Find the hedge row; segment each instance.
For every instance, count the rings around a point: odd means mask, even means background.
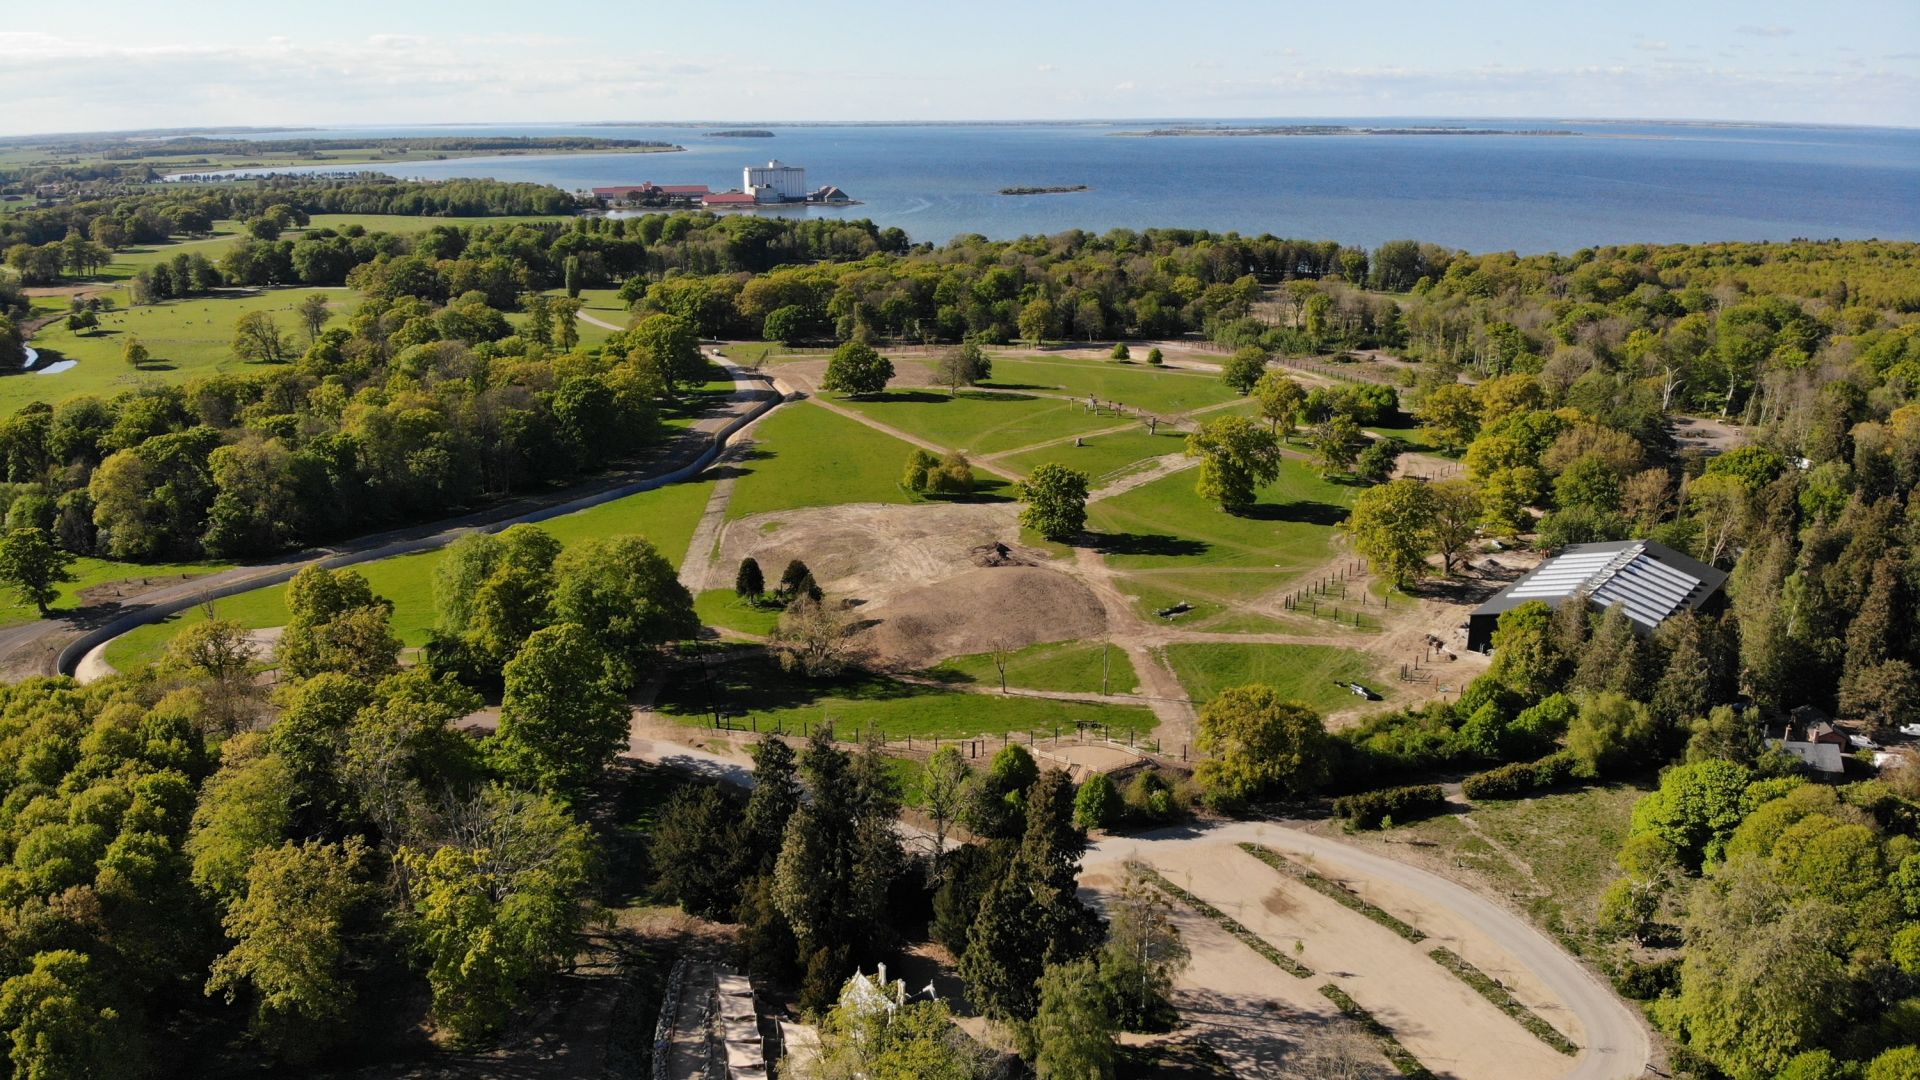
[[[1574,757],[1568,751],[1562,751],[1531,762],[1517,762],[1470,775],[1463,780],[1462,792],[1470,800],[1519,798],[1535,791],[1549,789],[1566,783],[1573,778],[1576,764]]]
[[[1418,943],[1426,938],[1424,932],[1371,903],[1344,885],[1296,863],[1277,852],[1258,844],[1242,842],[1238,846],[1274,869],[1293,877],[1310,887],[1375,922],[1411,942]]]
[[[1219,924],[1224,930],[1274,964],[1297,978],[1310,978],[1314,974],[1309,968],[1288,956],[1230,916],[1167,879],[1151,867],[1142,867],[1142,873],[1159,888],[1183,902],[1204,916]]]
[[[1335,984],[1327,983],[1318,988],[1320,993],[1336,1005],[1341,1012],[1379,1042],[1383,1052],[1398,1072],[1407,1077],[1435,1080],[1434,1074],[1407,1050],[1387,1028]]]
[[[1572,1056],[1578,1052],[1578,1046],[1514,996],[1499,982],[1449,949],[1440,947],[1430,951],[1429,956],[1459,978],[1549,1046],[1563,1055]]]
[[[1357,828],[1377,828],[1389,818],[1397,822],[1413,820],[1435,811],[1445,803],[1444,795],[1439,785],[1414,785],[1376,790],[1336,798],[1333,803],[1333,812]]]

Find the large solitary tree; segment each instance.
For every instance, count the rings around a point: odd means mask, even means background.
[[[893,364],[870,346],[858,341],[845,343],[836,349],[829,361],[822,385],[823,390],[855,396],[879,393],[894,376]]]
[[[1435,509],[1433,492],[1427,484],[1409,477],[1365,489],[1358,495],[1344,527],[1373,571],[1400,588],[1405,589],[1426,571],[1426,559],[1433,546]]]
[[[1201,459],[1197,492],[1230,513],[1243,512],[1254,504],[1258,487],[1276,480],[1280,470],[1281,453],[1275,436],[1245,417],[1227,416],[1208,421],[1197,431],[1188,436],[1186,454]]]
[[[1206,755],[1195,775],[1207,799],[1217,805],[1236,805],[1265,795],[1300,796],[1316,790],[1328,777],[1332,762],[1327,736],[1320,716],[1304,703],[1283,699],[1272,686],[1256,684],[1224,690],[1200,711],[1195,746]]]
[[[1050,541],[1063,542],[1079,534],[1085,525],[1088,479],[1085,474],[1060,464],[1051,462],[1039,466],[1020,487],[1021,508],[1020,521],[1024,527],[1031,528]]]

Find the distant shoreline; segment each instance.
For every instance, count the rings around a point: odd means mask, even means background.
[[[1111,133],[1119,137],[1263,137],[1344,135],[1379,136],[1458,135],[1544,137],[1579,137],[1584,133],[1563,129],[1462,128],[1442,126],[1388,127],[1367,127],[1340,125],[1259,125],[1255,126],[1202,126],[1161,128]]]
[[[1082,192],[1091,190],[1089,186],[1084,184],[1073,185],[1034,187],[1022,187],[1018,186],[1001,188],[998,193],[1003,196],[1023,196]]]

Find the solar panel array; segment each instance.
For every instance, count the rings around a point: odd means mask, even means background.
[[[1683,605],[1702,582],[1692,575],[1647,556],[1644,546],[1636,544],[1622,549],[1571,552],[1543,563],[1534,573],[1506,593],[1515,600],[1548,600],[1583,594],[1602,609],[1620,604],[1629,618],[1645,627],[1654,628]]]
[[[1604,608],[1622,604],[1629,618],[1649,628],[1655,627],[1679,608],[1701,582],[1691,575],[1645,556],[1636,551],[1634,557],[1616,568],[1595,585],[1589,595],[1592,601]]]

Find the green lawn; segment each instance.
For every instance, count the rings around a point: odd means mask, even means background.
[[[666,486],[544,522],[540,526],[567,545],[591,537],[637,534],[646,536],[675,565],[681,561],[712,491],[711,481]],[[423,645],[438,615],[433,593],[433,574],[442,553],[433,551],[358,564],[352,568],[367,578],[375,593],[395,602],[393,626],[407,645]],[[197,607],[137,629],[114,641],[105,653],[109,663],[123,671],[131,671],[157,660],[178,630],[205,619]],[[286,623],[285,585],[257,589],[216,602],[215,615],[257,629]]]
[[[763,636],[770,634],[777,624],[780,613],[778,608],[754,606],[741,599],[730,589],[714,589],[701,592],[695,598],[695,605],[702,624],[754,635]]]
[[[298,330],[293,308],[306,297],[317,293],[328,298],[336,321],[357,301],[357,294],[343,289],[278,289],[240,294],[221,294],[134,308],[122,306],[100,315],[100,329],[76,334],[58,320],[35,335],[30,344],[42,353],[42,364],[63,360],[78,361],[74,368],[50,374],[19,374],[0,378],[0,415],[37,401],[55,402],[83,394],[108,395],[145,384],[176,384],[218,372],[267,370],[266,366],[232,357],[233,325],[244,314],[261,310],[272,315],[292,340],[292,350],[305,348],[304,330]],[[135,334],[151,353],[151,361],[137,371],[122,361],[122,348],[127,334]]]
[[[1107,667],[1107,691],[1113,694],[1127,694],[1137,690],[1138,678],[1124,650],[1105,647],[1099,642],[1072,641],[1034,645],[1013,653],[1008,659],[1007,684],[1014,688],[1098,694],[1102,689],[1103,653]],[[998,687],[1000,676],[991,652],[950,658],[929,671],[929,675],[949,682]]]
[[[1257,504],[1243,515],[1228,514],[1200,497],[1195,489],[1198,471],[1177,473],[1089,507],[1089,529],[1096,532],[1110,564],[1120,570],[1167,569],[1263,568],[1285,574],[1302,572],[1327,561],[1336,524],[1344,519],[1356,488],[1322,480],[1308,464],[1287,458],[1276,481],[1259,491]]]
[[[1083,398],[1091,394],[1104,401],[1120,402],[1131,411],[1141,409],[1161,414],[1181,413],[1232,399],[1239,395],[1214,375],[1167,369],[1157,370],[1141,362],[1119,362],[1050,357],[994,357],[991,379],[982,386],[1059,391]]]
[[[1143,427],[1137,430],[1087,436],[1082,446],[1074,446],[1071,441],[999,459],[997,463],[1026,475],[1043,464],[1060,463],[1086,474],[1097,488],[1103,479],[1115,479],[1159,456],[1184,452],[1186,435],[1164,427],[1154,436]]]
[[[1151,731],[1156,721],[1150,710],[1139,706],[1073,703],[1039,698],[972,693],[900,682],[883,676],[861,674],[816,682],[785,674],[769,658],[761,657],[711,664],[711,704],[706,676],[696,667],[667,682],[656,704],[661,713],[694,726],[710,725],[715,703],[737,726],[800,732],[802,727],[830,719],[847,738],[857,729],[875,728],[888,738],[954,738],[1024,731],[1072,731],[1075,723],[1104,723],[1118,730]]]
[[[1257,683],[1273,686],[1284,698],[1300,700],[1324,713],[1364,706],[1367,702],[1334,682],[1359,681],[1383,696],[1392,697],[1391,686],[1377,676],[1372,658],[1357,651],[1329,646],[1189,642],[1167,645],[1167,658],[1191,698],[1203,702],[1230,688]]]
[[[81,557],[70,566],[76,580],[58,586],[60,594],[51,606],[54,611],[68,611],[85,606],[80,595],[84,590],[107,583],[145,579],[177,579],[205,575],[230,568],[231,564],[218,562],[145,564]],[[0,626],[9,626],[31,621],[39,617],[33,604],[22,603],[10,593],[0,592]]]
[[[730,520],[768,511],[864,502],[907,503],[912,497],[898,484],[913,446],[828,410],[803,401],[774,411],[752,430],[753,446],[745,458],[732,466],[739,474],[728,511]]]
[[[993,454],[1128,422],[1106,411],[1097,416],[1087,411],[1083,402],[1018,394],[991,394],[963,391],[954,397],[941,390],[902,389],[868,397],[842,399],[842,403],[874,419],[942,446],[975,455]]]

